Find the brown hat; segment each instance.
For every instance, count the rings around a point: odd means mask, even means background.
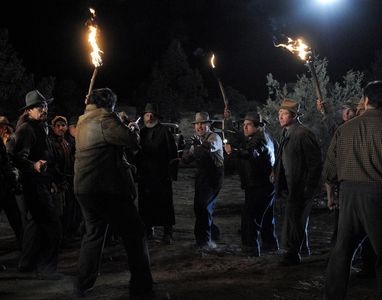
[[[300,108],[300,104],[296,101],[292,99],[284,99],[281,104],[278,110],[283,109],[285,109],[295,114],[296,115],[301,115],[300,111],[299,113]]]
[[[248,120],[253,122],[255,126],[260,126],[260,127],[264,126],[263,118],[262,117],[259,113],[255,112],[249,112],[245,115],[244,120]]]
[[[0,116],[0,126],[6,126],[13,130],[14,130],[14,127],[5,116]]]
[[[204,112],[197,112],[195,115],[195,121],[191,123],[193,124],[200,123],[211,123],[211,121],[208,113],[203,111]]]
[[[34,91],[31,91],[26,94],[25,103],[26,105],[20,109],[23,110],[24,110],[31,107],[39,105],[43,103],[49,104],[50,103],[53,101],[53,98],[47,99],[37,90],[32,90]]]
[[[68,123],[66,117],[62,116],[55,116],[52,120],[51,122],[52,126],[56,126],[55,125],[58,121],[62,121],[65,122],[66,126]]]

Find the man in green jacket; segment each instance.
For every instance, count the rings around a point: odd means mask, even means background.
[[[86,226],[86,232],[82,242],[79,261],[79,274],[76,286],[78,295],[83,296],[94,284],[98,275],[103,239],[108,223],[121,235],[128,257],[129,269],[131,273],[130,286],[130,295],[140,295],[152,292],[152,278],[146,241],[144,237],[144,226],[134,204],[136,193],[131,170],[132,166],[127,162],[124,154],[126,150],[136,151],[139,147],[136,126],[132,122],[127,127],[113,111],[117,100],[116,95],[108,88],[94,90],[89,96],[84,115],[80,116],[77,126],[75,164],[74,189],[83,214]]]

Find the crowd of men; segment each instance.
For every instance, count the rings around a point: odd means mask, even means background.
[[[324,178],[328,194],[328,207],[337,211],[324,295],[325,299],[345,299],[352,258],[360,244],[365,244],[363,253],[377,278],[379,296],[382,297],[382,240],[379,230],[381,226],[382,200],[382,81],[374,81],[365,86],[362,101],[356,110],[348,106],[341,108],[342,121],[333,131],[333,137],[324,162],[322,150],[314,133],[300,122],[300,106],[297,100],[283,99],[277,111],[282,132],[280,141],[276,141],[266,129],[266,122],[258,112],[247,112],[244,118],[242,131],[234,133],[242,137],[231,144],[210,129],[211,121],[208,112],[197,112],[193,123],[195,134],[183,155],[179,157],[174,137],[160,122],[159,110],[148,102],[142,114],[144,126],[140,128],[124,114],[114,112],[118,97],[108,88],[93,90],[87,97],[84,115],[68,119],[60,115],[54,116],[48,126],[48,105],[54,99],[46,99],[37,89],[27,93],[24,107],[15,127],[4,117],[0,116],[1,194],[0,209],[4,210],[17,239],[21,252],[18,268],[20,272],[36,272],[40,278],[60,278],[57,268],[59,250],[65,240],[75,237],[82,237],[75,290],[78,296],[86,296],[96,283],[106,235],[110,231],[120,236],[128,257],[131,296],[152,295],[153,280],[151,272],[147,240],[158,236],[154,228],[163,227],[162,241],[167,244],[174,244],[173,229],[175,218],[172,181],[176,180],[179,162],[186,164],[194,163],[196,168],[194,203],[195,223],[194,227],[195,245],[198,251],[210,251],[217,247],[220,231],[214,222],[213,215],[224,178],[224,163],[229,161],[236,167],[244,194],[240,232],[243,252],[255,257],[268,250],[282,253],[281,267],[301,264],[301,250],[310,253],[308,226],[314,196],[322,187],[320,183]],[[280,246],[275,227],[274,204],[277,198],[284,202],[285,210]],[[225,132],[235,132],[229,125],[230,111],[224,111]]]

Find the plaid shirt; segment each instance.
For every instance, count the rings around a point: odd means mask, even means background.
[[[374,182],[382,183],[382,110],[368,109],[364,114],[349,121],[339,127],[335,133],[328,150],[324,170],[325,180],[332,185],[342,181],[363,182],[370,183]]]

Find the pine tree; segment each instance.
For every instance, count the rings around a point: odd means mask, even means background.
[[[19,109],[25,105],[25,94],[34,88],[38,88],[47,98],[51,98],[54,85],[54,77],[48,77],[42,78],[36,86],[34,75],[29,73],[27,73],[22,61],[18,56],[18,55],[9,42],[8,33],[8,29],[0,29],[0,107],[2,111],[1,113],[5,114],[9,119],[14,120],[20,114]]]
[[[163,118],[172,121],[179,120],[179,110],[199,110],[201,107],[207,94],[203,84],[203,80],[198,70],[192,70],[188,62],[187,57],[179,41],[174,39],[160,61],[154,68],[151,75],[151,83],[147,92],[147,100],[158,105],[161,114]]]

